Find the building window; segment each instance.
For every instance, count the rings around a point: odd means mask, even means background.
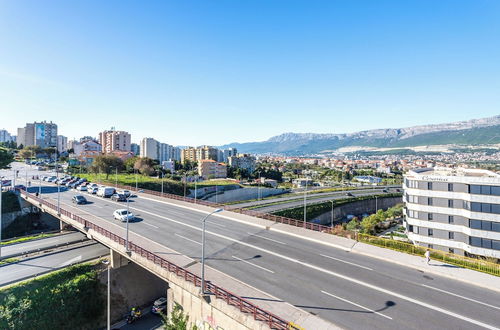
[[[454,232],[449,232],[449,239],[452,240],[454,239]]]
[[[428,213],[428,220],[433,220],[433,213]]]
[[[448,206],[449,208],[453,208],[453,200],[448,200]]]
[[[432,190],[433,188],[432,182],[428,182],[427,184],[427,188],[428,190]]]
[[[453,183],[448,183],[448,191],[452,192],[454,190]]]
[[[429,228],[428,229],[428,236],[433,236],[433,229]]]
[[[428,197],[427,201],[427,205],[433,205],[433,199],[430,197]]]
[[[450,216],[452,215],[448,216],[448,223],[454,223],[454,216]]]

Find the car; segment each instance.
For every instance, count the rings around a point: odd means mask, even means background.
[[[160,297],[154,301],[151,311],[154,314],[158,314],[163,313],[166,311],[167,303],[167,298],[165,297]]]
[[[77,187],[76,190],[81,191],[87,191],[87,187],[86,187],[82,185],[81,185]]]
[[[352,193],[348,192],[344,195],[353,197],[354,195]]]
[[[388,190],[387,189],[383,189],[384,194],[385,193],[388,193]]]
[[[91,187],[87,188],[87,193],[92,194],[96,194],[98,190],[98,188],[96,187]]]
[[[24,185],[16,185],[15,184],[14,189],[19,190],[26,190],[26,186]]]
[[[118,202],[122,201],[126,201],[127,199],[125,195],[124,194],[116,193],[114,194],[109,198],[112,200]]]
[[[129,221],[133,220],[135,217],[132,212],[125,210],[127,209],[118,209],[113,212],[113,215],[114,219],[119,220],[123,222]]]
[[[396,192],[401,192],[401,189],[396,189]]]
[[[88,203],[85,197],[81,195],[75,195],[74,197],[73,195],[72,201],[73,203],[78,204],[86,204]]]
[[[125,195],[126,198],[127,196],[127,198],[131,196],[131,192],[128,190],[123,190],[118,193]]]

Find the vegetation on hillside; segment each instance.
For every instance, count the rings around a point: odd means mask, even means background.
[[[359,219],[355,217],[346,225],[346,229],[351,230],[359,230],[363,233],[370,234],[374,234],[376,230],[377,225],[384,221],[389,220],[396,218],[401,217],[403,213],[403,204],[398,204],[395,206],[390,208],[385,211],[380,208],[376,213],[364,218],[360,221]]]
[[[0,329],[96,329],[101,326],[100,321],[105,310],[105,303],[95,266],[87,263],[69,267],[32,280],[26,281],[0,290]]]

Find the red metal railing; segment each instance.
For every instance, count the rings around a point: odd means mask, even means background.
[[[257,306],[235,294],[216,285],[210,282],[206,282],[205,287],[205,292],[209,292],[218,299],[223,299],[227,304],[237,307],[243,313],[251,314],[255,320],[264,322],[272,329],[291,329],[291,324],[283,319]],[[196,286],[201,286],[201,278],[187,270],[151,252],[132,242],[129,242],[129,247],[132,252],[152,262],[173,273]],[[25,191],[20,190],[20,194],[32,200],[40,205],[43,205],[64,215],[81,224],[86,228],[90,229],[107,238],[123,246],[126,244],[125,239],[81,217],[61,208],[58,210],[57,206],[51,203]]]

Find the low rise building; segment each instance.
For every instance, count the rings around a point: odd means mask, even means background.
[[[225,163],[220,163],[213,160],[209,159],[207,160],[201,160],[198,165],[198,174],[205,179],[222,178],[227,178],[227,167]]]
[[[229,162],[229,166],[236,168],[240,168],[246,170],[250,173],[254,172],[256,164],[256,158],[253,156],[249,154],[239,154],[236,156],[229,156],[228,158]]]

